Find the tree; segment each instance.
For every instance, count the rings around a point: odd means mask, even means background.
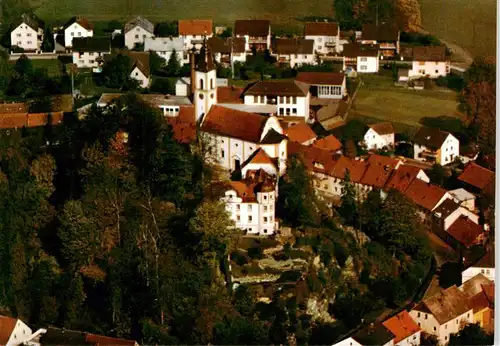
[[[447,177],[446,171],[445,171],[444,167],[437,163],[436,162],[428,172],[428,175],[431,182],[432,183],[440,186],[443,187],[446,179]]]
[[[487,333],[482,329],[478,323],[468,324],[461,330],[457,333],[450,335],[449,345],[493,345],[493,335]]]
[[[350,179],[350,174],[348,170],[345,170],[344,178],[341,184],[342,186],[341,204],[338,210],[339,213],[342,217],[347,225],[358,226],[359,217],[358,212],[358,207],[356,201],[356,193]]]
[[[46,26],[44,33],[44,38],[42,44],[42,51],[45,52],[53,52],[55,48],[54,36],[53,35],[52,30],[50,26]]]
[[[153,79],[153,83],[151,84],[150,91],[165,94],[172,94],[174,90],[175,91],[169,80],[166,78],[159,78],[157,77]]]
[[[155,32],[156,36],[161,37],[177,36],[178,35],[177,28],[177,23],[173,21],[165,21],[167,22],[162,22],[158,23],[155,29]]]
[[[132,68],[132,63],[131,58],[127,56],[122,54],[118,54],[110,60],[104,64],[101,75],[104,83],[107,87],[114,88],[126,91],[136,89],[138,86],[138,82],[130,77],[130,73]]]
[[[221,38],[225,39],[231,37],[232,37],[233,31],[232,33],[232,28],[230,27],[226,27],[223,32],[218,35]]]
[[[165,65],[165,59],[164,59],[157,54],[156,52],[150,51],[150,69],[153,75],[154,74],[155,74],[162,69]]]
[[[175,49],[173,49],[170,56],[165,69],[168,76],[178,76],[181,66]]]

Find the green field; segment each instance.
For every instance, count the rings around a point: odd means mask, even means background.
[[[32,64],[33,68],[37,69],[38,68],[43,68],[47,69],[47,72],[50,77],[53,77],[62,75],[62,66],[63,68],[61,61],[57,59],[31,59]]]

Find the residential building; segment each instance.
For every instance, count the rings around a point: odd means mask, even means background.
[[[441,229],[446,230],[461,216],[465,216],[477,224],[479,223],[479,217],[472,212],[456,203],[453,198],[445,200],[439,207],[434,210],[434,214],[439,220],[439,225]]]
[[[63,27],[64,35],[64,43],[66,48],[73,46],[73,39],[78,38],[93,37],[93,25],[86,19],[80,16],[75,16],[70,19]]]
[[[315,140],[312,146],[332,153],[341,153],[342,145],[340,141],[333,135],[328,135],[328,136]]]
[[[72,40],[73,62],[79,68],[90,68],[99,73],[104,61],[104,56],[111,53],[111,43],[109,37],[80,37]]]
[[[481,274],[493,282],[495,281],[495,256],[493,251],[488,251],[481,259],[466,269],[462,273],[462,283],[464,283],[475,276]]]
[[[475,195],[462,188],[461,188],[449,191],[450,194],[455,202],[461,206],[473,212],[476,210],[475,203],[475,199],[476,199]]]
[[[39,52],[41,49],[41,45],[43,41],[44,31],[44,23],[33,14],[24,13],[15,21],[11,27],[10,40],[11,38],[11,47],[18,47],[28,52]]]
[[[414,159],[422,161],[427,161],[439,164],[443,166],[453,162],[459,155],[459,148],[460,144],[458,139],[449,133],[435,128],[420,127],[413,139],[414,145]]]
[[[299,120],[309,121],[309,102],[310,94],[308,85],[304,83],[296,81],[260,81],[248,88],[244,94],[244,105],[271,105],[275,109],[275,113],[280,117]]]
[[[408,72],[408,76],[410,79],[415,78],[420,78],[424,77],[435,78],[448,75],[450,71],[450,60],[446,54],[446,46],[418,46],[413,48],[412,67]]]
[[[334,100],[335,102],[331,102],[332,100],[328,100],[325,103],[325,99],[311,98],[310,103],[310,118],[316,121],[326,131],[331,131],[344,125],[345,124],[344,120],[347,114],[349,107],[349,103],[344,100]]]
[[[483,194],[491,196],[495,196],[495,174],[494,172],[475,163],[471,162],[466,165],[462,174],[458,177],[458,181],[459,181],[470,191],[476,194]]]
[[[446,231],[452,239],[451,243],[454,248],[460,251],[463,251],[469,249],[475,245],[484,245],[488,234],[485,229],[485,227],[478,224],[472,220],[467,216],[461,214],[451,225]]]
[[[439,343],[443,345],[448,344],[450,334],[459,332],[466,324],[474,322],[473,310],[466,295],[454,285],[430,297],[423,300],[419,303],[410,311],[410,315],[422,330],[423,332],[437,336]]]
[[[373,124],[369,125],[369,129],[367,131],[364,136],[364,143],[367,149],[372,149],[395,148],[395,132],[392,124],[387,122],[388,123],[383,123]]]
[[[337,23],[329,22],[306,22],[304,29],[304,38],[310,40],[314,40],[314,52],[322,55],[329,54],[334,54],[339,53],[342,49],[340,42],[340,31],[339,27]]]
[[[400,42],[400,31],[395,27],[393,25],[387,24],[376,25],[372,24],[364,24],[362,28],[361,40],[361,44],[375,44],[379,46],[380,55],[382,59],[387,57],[388,58],[394,57],[395,55],[399,54]]]
[[[184,46],[184,51],[187,51],[193,48],[197,49],[201,49],[202,44],[205,37],[209,38],[213,36],[213,20],[204,20],[196,19],[194,20],[178,20],[178,31],[179,37],[183,38]]]
[[[313,65],[317,64],[314,52],[314,41],[306,39],[284,38],[278,38],[273,42],[272,55],[276,57],[278,63],[286,65],[292,68],[305,64]]]
[[[236,62],[240,62],[244,63],[246,60],[245,39],[243,37],[235,38],[237,37],[232,37],[225,39],[218,37],[212,37],[207,40],[208,47],[213,54],[215,61],[216,61],[226,67],[230,67],[232,63]]]
[[[406,310],[404,310],[392,317],[384,321],[382,324],[385,328],[395,336],[393,341],[395,346],[413,346],[420,345],[421,329]]]
[[[150,60],[150,52],[140,52],[128,51],[124,51],[120,53],[127,56],[132,60],[132,66],[131,70],[130,77],[138,81],[141,88],[148,88],[151,83]]]
[[[458,288],[468,297],[468,298],[474,314],[474,318],[473,323],[478,323],[487,333],[493,333],[494,329],[494,283],[482,274],[478,274],[465,282]]]
[[[289,141],[293,141],[299,143],[303,145],[311,145],[315,141],[317,137],[315,133],[305,121],[302,121],[285,129],[284,128],[284,133],[288,138]]]
[[[27,340],[29,340],[32,334],[32,330],[25,323],[19,319],[0,315],[0,345],[13,346],[23,345]]]
[[[145,18],[141,16],[137,16],[125,24],[124,29],[124,37],[125,45],[128,49],[132,50],[138,45],[144,44],[146,38],[150,38],[154,37],[154,24]]]
[[[438,186],[419,179],[414,179],[404,193],[407,198],[417,205],[418,209],[417,213],[423,221],[427,222],[430,227],[432,223],[432,212],[446,200],[451,198],[448,192],[444,189]]]
[[[429,178],[422,169],[412,166],[406,165],[402,165],[398,167],[398,169],[393,171],[389,179],[386,184],[385,189],[395,189],[404,194],[412,183],[417,179],[426,183],[431,183]]]
[[[173,52],[175,52],[177,59],[181,65],[189,63],[188,53],[184,51],[184,41],[182,37],[146,37],[144,41],[144,51],[152,51],[157,53],[161,58],[165,59],[166,64],[171,56]]]
[[[299,72],[294,80],[310,85],[310,89],[311,97],[321,99],[337,99],[339,100],[343,98],[347,95],[346,86],[346,77],[344,73],[326,72]]]
[[[236,37],[245,37],[245,51],[251,51],[253,46],[258,51],[264,51],[267,49],[271,49],[271,24],[269,20],[236,20],[235,22],[233,36]]]
[[[336,343],[332,346],[364,346],[361,344],[352,337],[349,337]]]
[[[343,46],[343,72],[350,68],[354,69],[358,73],[377,73],[379,70],[379,50],[377,45],[360,45],[356,43],[352,43]]]
[[[394,346],[395,335],[390,332],[386,327],[379,323],[373,323],[365,327],[351,337],[361,345],[371,345],[390,346]]]
[[[259,148],[243,163],[241,169],[241,173],[242,177],[247,177],[250,175],[255,174],[255,172],[261,172],[258,174],[264,173],[275,179],[280,175],[279,167],[277,165],[277,161],[269,157],[269,156],[263,148]],[[265,180],[271,180],[266,178]]]

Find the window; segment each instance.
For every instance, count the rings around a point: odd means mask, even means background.
[[[32,41],[27,41],[28,46],[30,44],[32,44]]]
[[[284,109],[283,108],[279,108],[279,115],[284,115]]]
[[[420,318],[421,314],[419,311],[417,314],[417,318]]]
[[[413,338],[414,341],[416,339],[416,335],[414,335]]]
[[[89,64],[92,64],[96,61],[93,60],[89,60]],[[137,73],[136,74],[137,76]]]
[[[137,35],[136,33],[135,38],[138,39],[139,37],[138,33]]]
[[[366,65],[362,65],[361,67],[360,65],[360,70],[367,70],[367,66]]]
[[[320,36],[318,39],[318,42],[322,42],[322,38]]]
[[[221,151],[221,157],[224,158],[225,157],[225,153],[223,149]]]
[[[235,143],[235,147],[238,147],[238,145],[239,144]]]
[[[248,205],[247,210],[248,208],[248,212],[251,212],[252,210],[252,205]]]
[[[458,317],[456,320],[456,324],[458,325]]]
[[[421,327],[421,323],[419,321],[418,326]]]
[[[82,36],[81,32],[78,32],[78,37],[81,37]]]
[[[253,147],[249,147],[249,150],[252,151],[253,151]]]
[[[74,36],[74,32],[71,32],[71,36],[73,37]]]
[[[213,78],[211,78],[210,81],[210,89],[213,89],[214,88],[213,83]]]
[[[138,28],[137,26],[136,31],[139,32],[140,30],[139,26]]]
[[[448,337],[446,335],[445,337],[445,341],[446,341]]]
[[[27,33],[27,37],[31,37],[33,35],[31,33]]]
[[[485,274],[485,270],[483,268],[481,271],[481,274]]]
[[[445,324],[445,330],[447,330],[447,324]]]
[[[267,212],[268,210],[267,206],[264,206],[263,209],[264,212]]]
[[[204,79],[200,78],[200,89],[204,90],[202,89],[204,89],[204,85],[203,80]]]
[[[428,319],[428,315],[426,313],[425,315],[425,319],[427,320]]]
[[[468,313],[467,316],[468,319],[470,317],[470,313]]]
[[[490,270],[486,270],[486,272],[489,276],[490,273]]]
[[[291,108],[286,108],[286,115],[290,116],[289,115],[291,114],[290,109]]]
[[[433,330],[436,331],[436,327],[434,327]]]
[[[237,221],[240,221],[240,215],[237,215],[236,217]]]
[[[240,204],[237,204],[236,206],[236,210],[239,211],[240,211]]]
[[[17,44],[20,45],[22,44],[22,41],[17,41]]]
[[[435,73],[438,74],[440,72],[437,70],[435,70]]]
[[[252,222],[252,216],[248,216],[248,222]]]
[[[267,223],[268,222],[268,218],[267,217],[263,217],[264,223]]]
[[[360,60],[362,62],[367,62],[367,58],[365,57],[361,57]]]
[[[297,98],[298,97],[294,96],[292,98],[292,104],[297,104]]]
[[[21,37],[21,34],[19,33],[18,32],[17,37]]]
[[[423,75],[424,73],[425,75],[425,70],[423,69],[418,71],[420,72],[419,73]]]
[[[254,95],[253,100],[254,98],[253,103],[259,103],[258,98],[258,96]]]
[[[296,108],[292,108],[292,113],[293,115],[297,115],[297,109]]]
[[[267,200],[267,196],[265,194],[264,196],[264,200]]]

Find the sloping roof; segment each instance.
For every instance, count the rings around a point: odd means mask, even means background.
[[[142,28],[148,32],[152,34],[154,33],[154,24],[145,18],[141,16],[137,16],[125,24],[124,29],[124,33],[126,33],[138,26]]]
[[[36,31],[40,28],[44,28],[44,22],[38,18],[35,14],[29,13],[23,13],[22,15],[13,22],[11,28],[14,29],[18,27],[19,25],[23,23],[27,25],[31,28]]]
[[[346,171],[349,171],[351,181],[355,183],[360,183],[367,169],[368,165],[366,161],[351,159],[345,156],[341,156],[335,163],[333,170],[331,170],[329,175],[339,179],[343,179],[345,175]]]
[[[397,170],[393,170],[391,176],[386,184],[386,188],[392,188],[397,190],[402,193],[404,193],[412,182],[416,179],[420,171],[420,169],[414,166],[402,165]]]
[[[367,159],[367,168],[362,178],[361,183],[362,184],[375,187],[376,188],[383,188],[386,184],[390,177],[392,172],[396,167],[400,161],[384,156],[373,154]]]
[[[5,102],[0,104],[0,115],[18,113],[24,113],[29,111],[29,106],[24,102],[9,103]]]
[[[277,144],[286,139],[286,136],[276,131],[272,128],[271,129],[267,131],[267,132],[260,142],[260,144]]]
[[[44,126],[47,124],[49,117],[48,113],[20,113],[16,114],[6,114],[4,115],[0,114],[0,129],[12,129],[26,127],[33,127]],[[63,112],[50,112],[52,125],[57,125],[61,123],[63,119]]]
[[[426,61],[439,62],[447,60],[446,55],[446,46],[417,46],[413,48],[413,61]]]
[[[485,292],[483,291],[482,291],[469,298],[469,303],[471,306],[475,314],[476,313],[487,308],[491,308],[492,306]]]
[[[0,315],[0,345],[6,345],[15,327],[18,319],[14,318]]]
[[[213,33],[213,20],[202,20],[198,19],[196,20],[178,20],[178,33],[183,36],[190,35],[208,35]]]
[[[74,37],[72,43],[74,53],[75,52],[110,52],[111,48],[111,43],[110,38],[106,37]]]
[[[335,152],[341,149],[342,145],[340,141],[333,135],[329,135],[325,137],[315,141],[312,146],[329,151]]]
[[[471,309],[466,295],[462,292],[454,285],[445,290],[442,291],[435,295],[423,300],[420,304],[415,307],[414,310],[426,312],[429,311],[436,319],[440,325],[445,323],[465,313]],[[427,311],[421,309],[421,305],[424,305],[427,309]]]
[[[132,63],[132,71],[136,66],[146,77],[150,77],[151,73],[150,72],[150,52],[149,52],[124,51],[120,53],[127,56],[131,59]]]
[[[337,86],[342,85],[345,80],[345,74],[341,73],[331,72],[299,72],[296,77],[295,80],[308,84],[313,85],[335,85]]]
[[[241,53],[245,52],[245,39],[242,37],[230,37],[225,39],[215,36],[213,36],[207,39],[207,44],[210,50],[215,53],[221,53],[225,54],[236,53]],[[231,43],[232,45],[232,52],[231,49]]]
[[[449,191],[450,194],[455,198],[461,202],[473,199],[475,199],[475,197],[473,194],[462,188],[458,188],[460,189],[457,189]]]
[[[314,40],[303,39],[283,38],[279,38],[274,40],[273,45],[273,52],[277,54],[314,54]]]
[[[132,346],[136,344],[136,341],[123,339],[98,335],[87,333],[86,336],[85,341],[89,344],[99,346]]]
[[[230,87],[217,87],[217,102],[220,103],[230,103],[243,104],[243,96],[244,88],[236,87],[232,86]]]
[[[179,142],[183,144],[187,144],[193,142],[196,138],[196,131],[195,110],[193,106],[179,106],[179,113],[177,117],[167,117],[166,120],[172,127],[174,135],[174,139]]]
[[[259,142],[261,138],[261,134],[268,119],[268,117],[262,115],[240,111],[223,107],[217,105],[213,105],[203,121],[201,129],[202,131],[206,132],[243,140],[255,143]]]
[[[419,179],[415,179],[409,186],[404,195],[418,205],[430,211],[434,210],[438,203],[445,195],[447,191],[437,186],[423,181]]]
[[[493,281],[491,284],[483,284],[482,287],[484,293],[491,304],[494,304],[495,290]]]
[[[383,123],[372,124],[368,126],[378,134],[381,135],[391,134],[395,133],[392,123],[387,122]]]
[[[246,165],[251,163],[256,164],[270,164],[276,167],[275,161],[273,161],[265,151],[261,148],[259,148],[247,159],[245,163],[243,163],[242,167],[246,166]]]
[[[87,30],[93,30],[93,26],[86,18],[79,16],[73,16],[64,26],[64,30],[70,26],[74,23],[78,23],[81,26]]]
[[[464,170],[457,180],[459,180],[477,188],[483,190],[495,177],[495,173],[481,166],[480,166],[473,162],[471,162],[465,166]]]
[[[379,323],[375,323],[368,326],[362,329],[354,335],[353,334],[352,338],[360,343],[360,344],[369,346],[370,345],[383,345],[391,341],[395,337],[386,327]]]
[[[350,58],[361,57],[377,57],[379,54],[379,46],[377,45],[361,45],[357,43],[350,43],[344,45],[342,55],[346,57],[352,57]]]
[[[333,169],[336,163],[331,153],[325,150],[313,147],[303,145],[297,142],[289,141],[288,140],[287,147],[288,156],[298,155],[302,160],[307,170],[321,173],[326,174],[330,173]]]
[[[445,231],[462,244],[467,247],[474,245],[479,236],[484,233],[483,227],[475,223],[466,216],[461,216]]]
[[[423,145],[429,148],[436,150],[440,148],[443,144],[450,133],[434,128],[424,127],[420,127],[413,139],[416,144]]]
[[[234,34],[242,36],[247,35],[251,37],[267,37],[270,31],[270,26],[271,24],[269,20],[236,20],[234,28]]]
[[[184,39],[181,37],[153,37],[149,38],[147,36],[144,42],[144,51],[161,51],[170,52],[174,50],[177,52],[182,52],[184,48]]]
[[[495,256],[493,251],[488,251],[480,260],[473,265],[473,267],[486,268],[495,268]]]
[[[433,213],[438,213],[440,214],[442,219],[444,220],[445,219],[455,211],[460,208],[460,205],[456,203],[453,199],[447,199],[433,211],[435,212]]]
[[[397,28],[391,25],[387,24],[376,25],[372,24],[364,24],[362,28],[362,40],[366,40],[371,41],[373,40],[378,41],[398,41],[399,32]]]
[[[488,285],[492,284],[492,281],[482,274],[477,274],[462,284],[459,288],[466,296],[471,297],[472,297],[479,293],[483,291],[483,285]]]
[[[313,139],[317,137],[313,130],[303,121],[297,124],[290,127],[285,130],[284,132],[290,141],[294,141],[302,144],[303,143]]]
[[[337,23],[329,22],[306,22],[304,29],[304,36],[337,36],[339,33],[339,28]]]
[[[85,333],[79,331],[75,331],[57,328],[51,327],[47,327],[47,332],[41,335],[40,340],[40,344],[43,345],[59,346],[68,345],[81,346],[87,344],[85,338]]]
[[[394,343],[395,344],[413,335],[422,329],[414,321],[405,309],[396,315],[388,319],[381,324],[385,327],[395,336]]]
[[[248,95],[258,95],[281,96],[299,96],[303,97],[307,95],[309,88],[309,86],[303,83],[297,81],[278,80],[274,81],[261,81],[254,84],[243,94]]]

